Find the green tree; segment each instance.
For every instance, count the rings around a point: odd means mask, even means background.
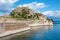
[[[11,12],[10,16],[11,14],[11,17],[15,17],[15,12]]]

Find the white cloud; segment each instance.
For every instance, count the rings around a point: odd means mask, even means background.
[[[10,11],[15,2],[19,1],[17,0],[0,0],[0,11],[3,11],[1,12],[6,11]]]
[[[28,7],[33,10],[39,12],[38,9],[42,9],[42,8],[46,7],[45,3],[43,3],[34,2],[30,3],[21,5],[21,4],[17,7]]]
[[[59,17],[60,17],[60,10],[56,11],[47,11],[41,12],[45,15],[48,16]]]
[[[17,2],[19,0],[0,0],[0,3],[11,3],[9,4]]]

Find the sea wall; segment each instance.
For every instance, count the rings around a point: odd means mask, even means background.
[[[27,27],[28,27],[30,26],[25,23],[26,22],[21,22],[13,21],[9,22],[7,21],[4,23],[5,22],[1,23],[0,24],[0,33],[4,33],[6,31],[19,29]]]
[[[29,21],[5,21],[5,24],[4,22],[0,23],[0,33],[2,30],[6,31],[18,29],[27,27],[40,25],[53,25],[53,22],[46,22],[38,20],[31,20]]]
[[[1,37],[13,34],[20,32],[25,31],[30,29],[29,25],[28,25],[24,22],[15,22],[17,21],[13,22],[7,22],[7,21],[4,23],[0,23],[0,37]]]
[[[33,26],[44,25],[53,25],[53,22],[52,21],[48,22],[50,21],[45,21],[37,20],[33,20],[29,22],[29,26]]]
[[[31,26],[35,26],[42,25],[53,25],[53,23],[51,22],[43,22],[43,23],[39,20],[32,20],[28,21],[7,21],[0,23],[0,37],[12,34],[19,32],[26,31],[24,30],[29,30]]]

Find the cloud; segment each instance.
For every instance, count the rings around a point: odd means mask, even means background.
[[[17,2],[19,0],[0,0],[0,3],[10,3],[11,4]]]
[[[47,16],[58,17],[60,17],[60,10],[56,10],[58,11],[45,11],[41,13],[45,15]]]
[[[10,11],[15,2],[19,1],[17,0],[0,0],[0,11],[2,12],[6,11]]]
[[[43,8],[46,7],[45,3],[43,3],[34,2],[30,3],[21,5],[21,4],[17,7],[28,7],[33,10],[39,12],[38,10]]]

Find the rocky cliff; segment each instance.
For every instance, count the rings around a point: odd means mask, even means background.
[[[51,21],[53,20],[46,17],[41,13],[37,13],[36,11],[36,13],[32,10],[27,7],[17,7],[16,9],[12,10],[12,12],[10,14],[11,17],[14,18],[18,19],[19,20],[40,20],[42,24],[43,23],[45,22],[50,23],[54,23]]]

